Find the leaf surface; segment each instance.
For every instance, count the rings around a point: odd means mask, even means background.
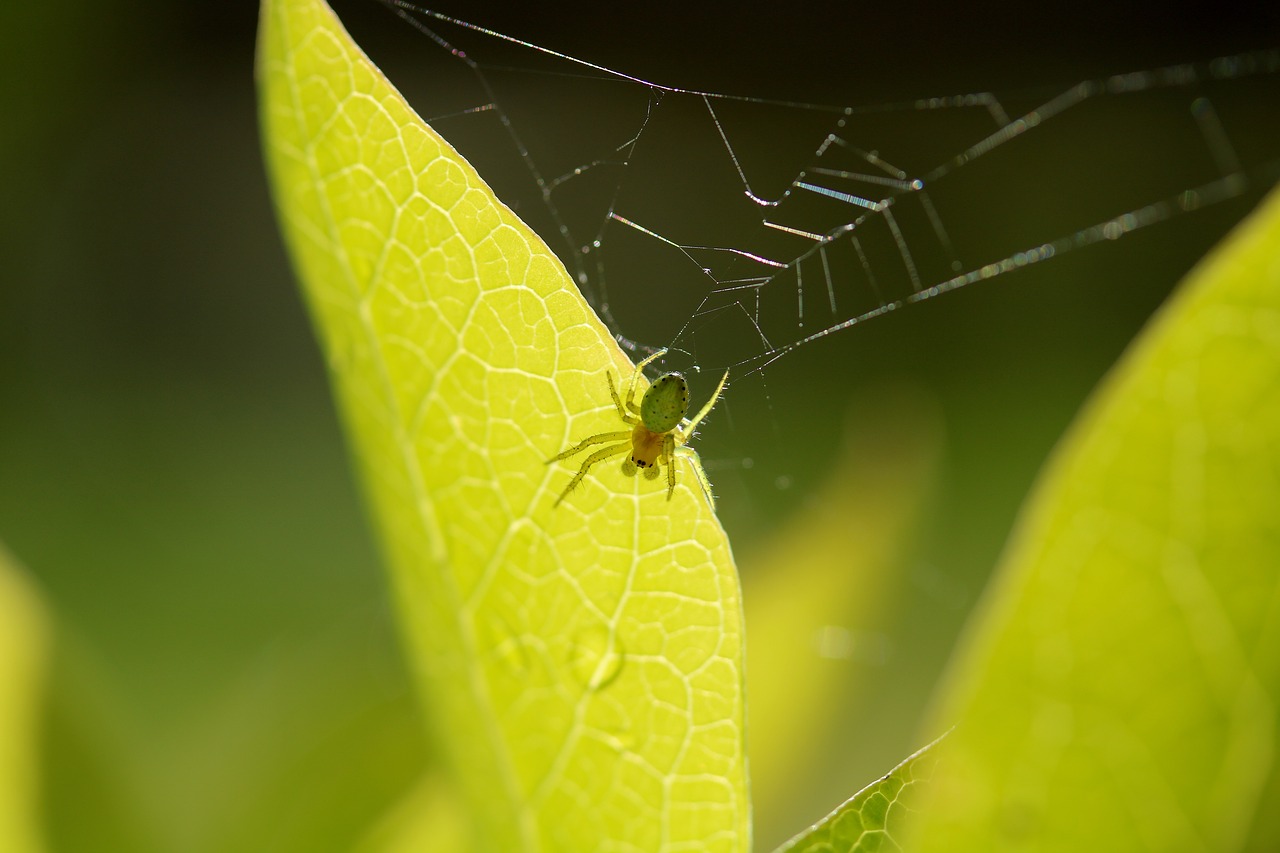
[[[629,378],[631,367],[546,246],[495,197],[469,164],[419,118],[356,46],[321,0],[263,0],[258,69],[266,153],[280,217],[330,368],[336,396],[388,559],[407,644],[439,743],[448,757],[482,847],[495,850],[745,850],[749,844],[745,769],[741,597],[728,543],[689,469],[682,467],[674,499],[668,502],[664,483],[623,476],[616,464],[602,464],[557,508],[552,505],[574,469],[544,461],[585,436],[623,428],[609,397],[605,373]]]
[[[900,851],[907,824],[916,810],[922,788],[927,786],[935,770],[939,742],[935,741],[909,757],[883,778],[866,787],[812,827],[783,845],[776,853],[870,853],[874,851]]]
[[[926,851],[1036,850],[1280,850],[1276,761],[1280,688],[1280,194],[1275,194],[1200,265],[1114,371],[1058,452],[1018,528],[977,626],[952,670],[937,724],[956,723],[922,826],[919,849]]]
[[[14,853],[34,853],[45,848],[38,827],[39,756],[38,752],[37,721],[42,708],[48,640],[44,611],[32,588],[4,548],[0,545],[0,849]]]

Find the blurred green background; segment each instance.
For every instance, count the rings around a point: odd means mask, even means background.
[[[51,849],[109,851],[349,850],[429,765],[378,564],[328,394],[324,371],[279,242],[259,157],[252,69],[256,8],[250,3],[110,1],[7,5],[1,10],[5,282],[0,291],[0,537],[30,572],[52,611],[58,639],[42,734],[46,823]],[[893,765],[933,733],[917,731],[932,689],[1039,466],[1100,377],[1178,280],[1262,195],[1262,184],[1238,200],[905,310],[806,347],[736,386],[699,441],[745,578],[756,728],[774,740],[753,746],[759,846],[778,842]],[[1052,93],[1086,78],[1276,44],[1280,28],[1276,9],[1239,10],[1227,21],[1203,5],[954,8],[794,5],[751,13],[735,5],[440,7],[445,11],[593,61],[682,87],[861,105],[978,90]],[[334,4],[357,38],[426,116],[451,97],[431,70],[440,50],[371,0]],[[1051,172],[1068,186],[1126,188],[1130,174],[1107,160],[1118,118],[1102,112],[1094,124],[1054,133],[1039,165],[1009,173],[1009,193]],[[639,287],[618,276],[612,309],[627,336],[651,346],[667,343],[692,310],[681,292]],[[1234,141],[1248,151],[1278,136],[1274,74],[1238,95],[1237,112],[1254,120]],[[485,171],[511,148],[493,127],[460,125],[456,144]],[[974,200],[973,228],[999,229],[1027,214]],[[556,85],[538,77],[502,103],[523,120],[518,93],[554,100]],[[768,707],[778,689],[811,696],[809,715]],[[529,132],[552,151],[563,143],[534,116]],[[519,206],[520,185],[497,182],[498,195]],[[1049,210],[1072,202],[1047,188],[1039,200]],[[1198,143],[1190,131],[1169,145]]]

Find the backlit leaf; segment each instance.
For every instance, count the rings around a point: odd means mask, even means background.
[[[878,781],[866,787],[819,822],[778,849],[777,853],[861,853],[902,851],[901,842],[908,829],[907,824],[917,809],[922,789],[928,785],[937,764],[937,741],[915,753]]]
[[[940,724],[956,723],[923,823],[920,849],[927,851],[1035,850],[1280,850],[1280,786],[1277,782],[1280,680],[1280,194],[1274,196],[1201,264],[1111,375],[1057,454],[1016,533],[976,629],[956,665],[939,714]]]
[[[37,797],[39,791],[37,722],[42,706],[48,640],[44,612],[29,583],[4,549],[0,546],[0,849],[14,853],[31,853],[44,849],[37,823],[39,812]]]
[[[584,436],[623,428],[610,400],[605,373],[629,377],[630,365],[545,245],[498,200],[466,161],[420,120],[356,46],[321,0],[263,0],[258,68],[266,153],[280,217],[331,371],[336,394],[387,556],[406,638],[441,750],[447,755],[482,847],[494,850],[745,850],[749,844],[745,773],[741,607],[738,582],[724,534],[687,467],[671,502],[662,483],[624,477],[616,464],[602,465],[559,507],[552,506],[573,469],[544,461]]]

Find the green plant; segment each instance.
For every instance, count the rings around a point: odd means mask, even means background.
[[[726,539],[693,478],[683,478],[672,499],[643,478],[619,495],[616,469],[556,508],[565,473],[545,463],[575,438],[612,429],[617,417],[605,390],[607,370],[629,376],[629,365],[541,241],[497,201],[472,169],[422,123],[348,40],[328,9],[315,3],[264,4],[260,74],[268,157],[286,230],[320,333],[392,569],[407,641],[442,744],[470,807],[480,842],[493,849],[588,849],[609,838],[651,849],[678,844],[731,846],[747,834],[740,597]]]
[[[42,694],[48,642],[46,618],[41,605],[26,579],[4,549],[0,546],[0,846],[14,853],[41,850],[36,808],[39,758],[34,739]]]
[[[419,686],[480,850],[749,850],[741,595],[727,540],[697,486],[684,477],[669,504],[664,490],[611,471],[555,509],[563,473],[543,463],[574,439],[617,426],[604,375],[629,375],[630,366],[546,246],[494,197],[474,170],[415,116],[319,0],[264,0],[259,71],[267,156],[282,222],[329,364],[336,392],[384,545]],[[1018,844],[1058,849],[1262,849],[1276,842],[1275,691],[1280,681],[1280,447],[1280,203],[1275,200],[1229,246],[1205,264],[1126,358],[1062,447],[1023,519],[997,580],[942,694],[934,726],[956,732],[847,804],[787,849],[1001,849]],[[419,834],[441,788],[427,783],[384,843]],[[910,807],[896,795],[936,760],[935,781]]]

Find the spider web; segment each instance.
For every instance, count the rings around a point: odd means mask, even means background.
[[[840,712],[849,745],[814,762],[839,783],[822,793],[820,772],[757,815],[757,839],[782,841],[809,813],[814,797],[849,790],[890,759],[917,723],[898,709],[922,706],[948,648],[1049,445],[1134,328],[1185,271],[1265,194],[1280,176],[1280,23],[1242,20],[1280,12],[1237,8],[1221,33],[1181,7],[1163,5],[1120,25],[1131,4],[1071,5],[1068,10],[986,4],[977,23],[968,7],[933,4],[919,15],[903,4],[786,4],[766,20],[745,11],[639,4],[431,9],[403,0],[347,0],[355,6],[343,19],[415,106],[561,258],[583,293],[635,362],[665,346],[662,368],[690,371],[694,401],[703,400],[727,367],[731,383],[698,450],[719,491],[718,511],[743,552],[816,483],[830,479],[842,413],[883,404],[864,440],[891,458],[919,409],[892,398],[896,386],[912,391],[913,367],[938,367],[964,396],[965,408],[948,412],[950,494],[943,490],[902,565],[911,605],[882,600],[852,635],[840,626],[818,626],[821,654],[865,657],[861,694]],[[1075,312],[1050,344],[1070,343],[1074,374],[1027,352],[1053,321],[1022,316],[1036,303]],[[1000,378],[971,371],[1009,362],[1008,376],[1034,400],[1000,409]],[[979,334],[1017,329],[1009,341],[982,340],[983,360],[955,356]],[[383,13],[359,31],[359,13],[381,5],[412,25],[387,28]],[[1092,352],[1074,346],[1082,333],[1109,340]]]
[[[759,373],[797,349],[954,290],[985,282],[1233,200],[1245,211],[1280,176],[1280,137],[1274,115],[1280,102],[1280,49],[1243,50],[1202,59],[1021,87],[844,105],[735,94],[669,85],[543,46],[403,0],[380,0],[439,49],[417,53],[409,78],[436,81],[430,91],[409,92],[427,119],[472,160],[506,202],[549,241],[609,328],[638,359],[663,346],[714,372],[729,366],[735,379]]]

